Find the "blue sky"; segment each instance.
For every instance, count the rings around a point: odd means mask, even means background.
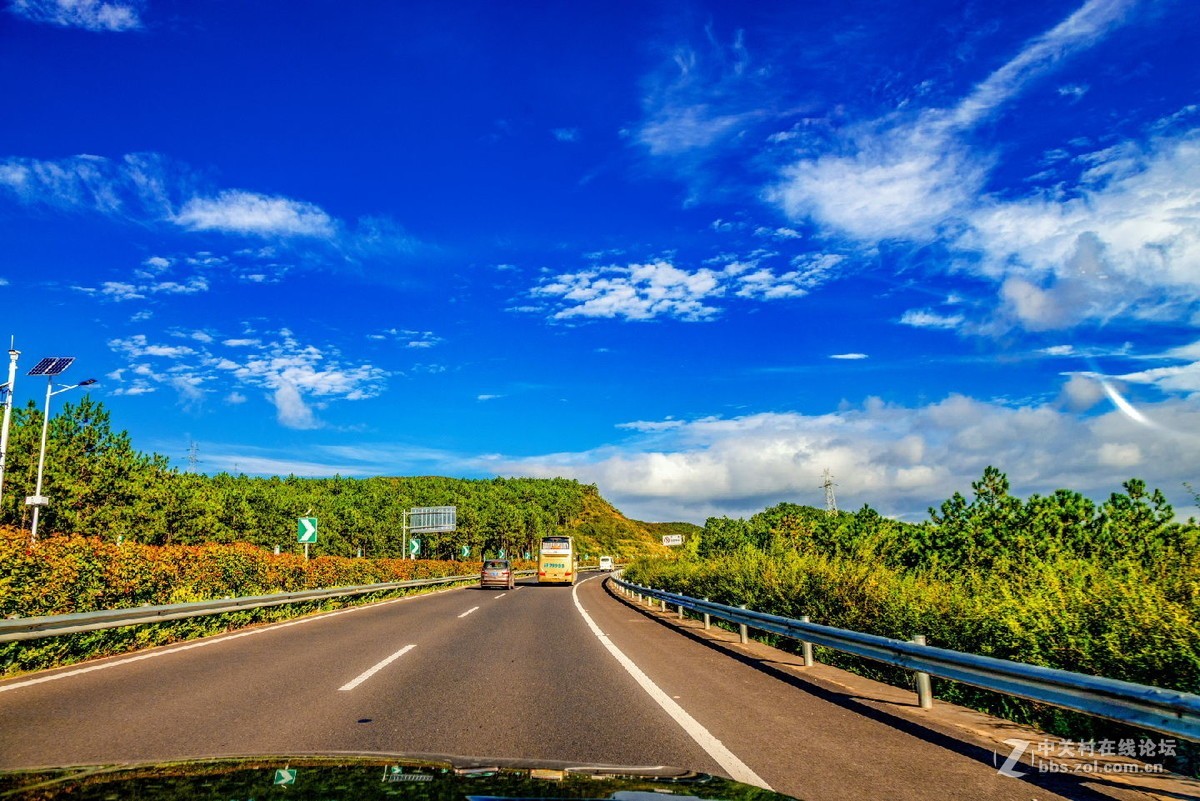
[[[629,3],[169,2],[162,0],[10,0],[0,18],[0,298],[25,371],[42,355],[76,355],[69,379],[99,378],[95,391],[139,448],[168,454],[181,468],[194,441],[202,470],[308,475],[566,475],[594,483],[631,516],[659,520],[749,513],[781,500],[821,504],[821,471],[832,470],[842,507],[871,506],[910,520],[996,464],[1022,494],[1068,487],[1102,498],[1132,475],[1162,487],[1185,514],[1194,510],[1182,482],[1200,480],[1200,50],[1200,6],[1183,0],[988,2]],[[21,375],[16,400],[42,397],[43,385]]]

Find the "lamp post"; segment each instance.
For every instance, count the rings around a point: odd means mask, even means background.
[[[95,384],[96,379],[88,379],[77,384],[64,386],[54,391],[54,377],[65,371],[74,362],[74,357],[52,357],[41,360],[27,375],[45,375],[48,379],[35,494],[26,498],[26,505],[33,506],[33,513],[31,531],[31,542],[36,543],[41,507],[48,505],[48,499],[42,495],[42,488],[49,419],[50,400],[52,396],[80,387]]]
[[[0,499],[2,499],[4,473],[8,449],[10,422],[18,358],[21,352],[12,347],[9,351],[10,360],[8,381],[3,387],[5,394],[3,420],[0,424]],[[2,514],[2,506],[0,506],[0,514]]]

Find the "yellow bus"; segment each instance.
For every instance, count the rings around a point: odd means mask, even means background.
[[[541,539],[538,564],[538,584],[555,584],[574,585],[577,570],[575,549],[572,536],[549,536]]]

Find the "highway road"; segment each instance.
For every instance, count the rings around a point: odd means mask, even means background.
[[[663,623],[619,598],[595,574],[573,589],[524,583],[509,592],[463,588],[376,604],[0,682],[0,768],[248,754],[349,751],[461,755],[640,765],[671,765],[731,776],[802,798],[992,799],[1145,798],[1118,787],[1039,777],[1037,785],[997,774],[990,752],[931,727],[918,726],[797,680]]]

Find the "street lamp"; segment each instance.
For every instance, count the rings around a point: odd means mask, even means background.
[[[48,504],[48,499],[42,495],[42,487],[48,428],[50,401],[52,396],[80,387],[95,384],[96,379],[88,379],[73,385],[63,385],[57,390],[53,389],[53,379],[67,369],[75,361],[74,357],[50,357],[41,360],[27,375],[45,375],[48,379],[35,494],[26,498],[25,504],[33,507],[33,514],[31,532],[31,542],[36,543],[40,508]]]
[[[20,353],[14,346],[9,349],[10,360],[8,382],[0,387],[5,395],[3,404],[4,406],[3,421],[0,425],[0,499],[2,497],[4,473],[8,448],[9,434],[13,397],[17,367],[17,363]],[[2,506],[0,506],[0,515],[2,515]]]

